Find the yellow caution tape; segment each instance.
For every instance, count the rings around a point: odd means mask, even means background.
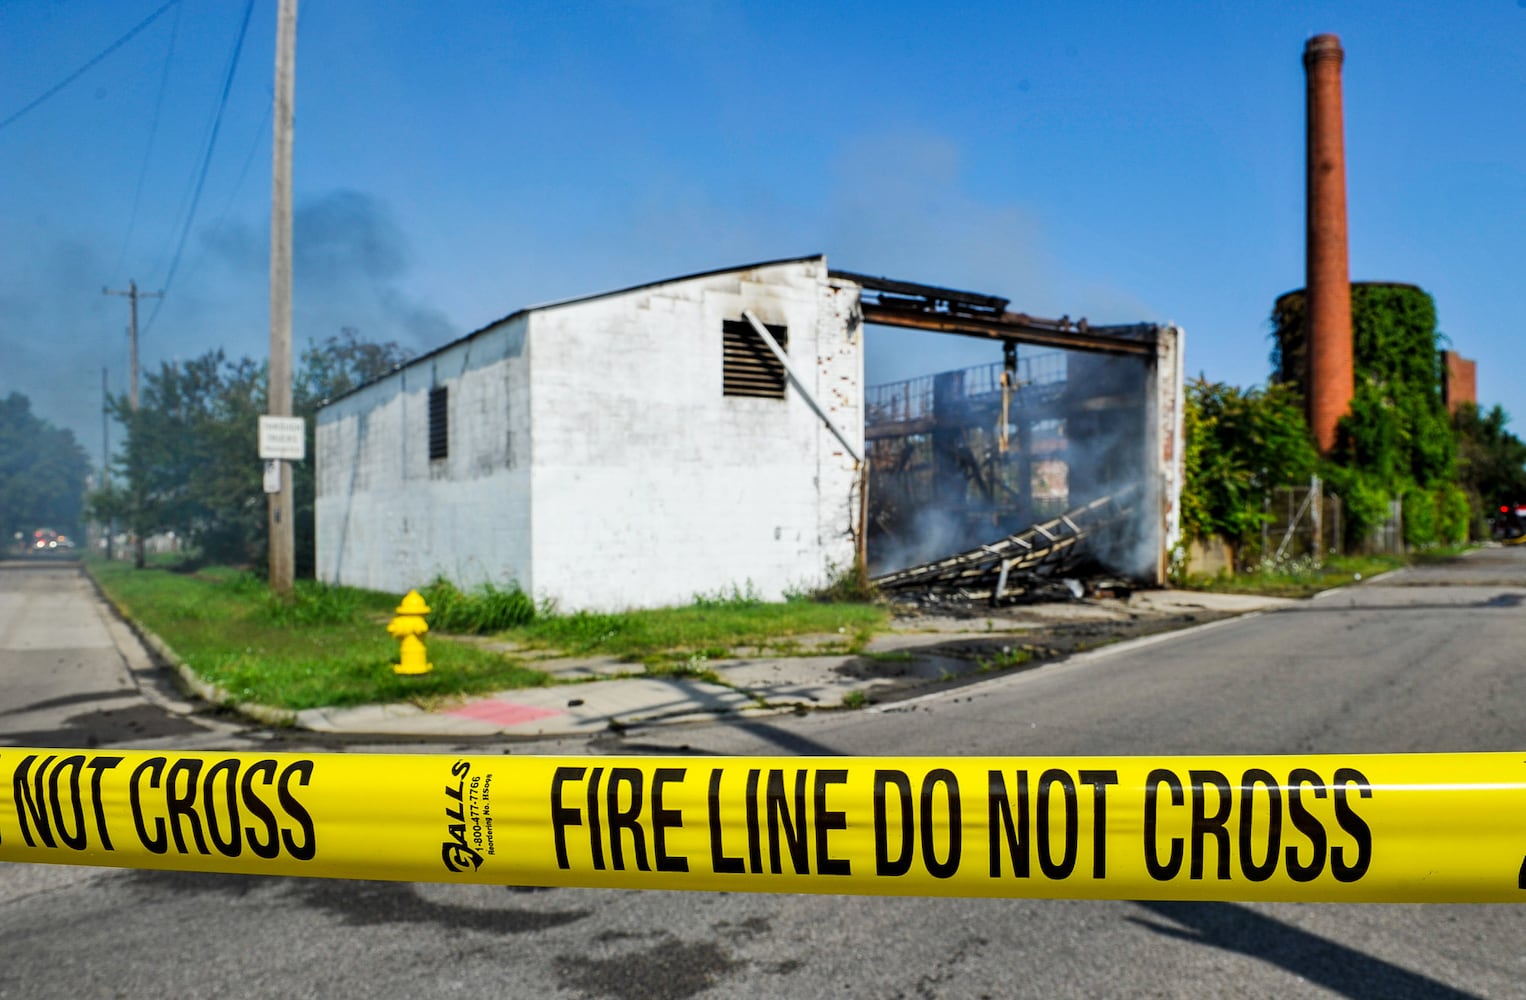
[[[1128,758],[728,758],[544,757],[142,752],[0,748],[0,860],[263,874],[552,886],[998,897],[1428,902],[1526,902],[1526,753]]]

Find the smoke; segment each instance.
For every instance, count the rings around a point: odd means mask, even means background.
[[[1064,352],[1068,375],[1064,388],[1026,394],[1035,411],[1013,410],[1008,452],[1001,451],[989,380],[970,391],[987,399],[961,417],[958,433],[904,439],[895,455],[884,441],[870,487],[871,511],[882,522],[870,528],[871,571],[879,573],[921,564],[989,543],[1101,496],[1133,486],[1149,487],[1128,527],[1091,538],[1088,549],[1114,573],[1153,577],[1156,560],[1154,477],[1146,445],[1145,397],[1149,364],[1139,359]],[[1069,275],[1050,255],[1038,212],[1018,201],[994,202],[979,193],[957,144],[937,134],[907,130],[850,140],[843,148],[829,210],[833,265],[845,269],[1008,297],[1014,310],[1040,316],[1086,318],[1095,323],[1154,320],[1155,311],[1132,294],[1092,278]],[[1000,360],[1000,346],[973,338],[871,327],[866,338],[866,381],[871,385],[907,380],[931,397],[932,372],[964,371],[968,380]],[[1028,443],[1032,462],[1055,455],[1068,470],[1068,492],[1035,503],[1023,475],[1017,424],[1038,422],[1039,409],[1054,435]]]
[[[102,295],[102,281],[109,263],[85,241],[69,238],[35,245],[33,252],[14,256],[0,283],[0,396],[19,391],[30,399],[34,414],[72,432],[95,466],[101,462],[101,366],[107,366],[112,390],[120,393],[126,386],[128,316],[125,299]]]
[[[1088,552],[1104,570],[1130,578],[1145,579],[1154,577],[1161,545],[1159,479],[1155,472],[1157,460],[1151,452],[1149,389],[1152,366],[1144,357],[1072,353],[1066,392],[1066,432],[1071,506],[1127,492],[1133,496],[1131,517],[1088,540]]]
[[[332,335],[344,327],[356,327],[364,338],[376,341],[394,340],[416,351],[431,350],[458,334],[444,312],[406,289],[413,262],[410,243],[390,209],[378,198],[356,190],[338,189],[298,202],[293,211],[293,324],[296,344]],[[234,276],[268,275],[269,262],[268,231],[248,225],[230,225],[206,235],[205,248]]]
[[[1026,353],[1019,349],[1017,373],[1022,387],[1008,401],[1008,449],[1000,449],[999,374],[990,366],[954,371],[869,395],[869,429],[887,428],[897,420],[920,421],[936,416],[940,430],[877,441],[872,453],[870,572],[878,574],[919,565],[980,547],[1103,497],[1124,498],[1131,515],[1087,536],[1077,573],[1102,571],[1136,579],[1154,578],[1160,546],[1158,486],[1147,417],[1151,366],[1145,358],[1070,352]],[[1046,491],[1033,488],[1043,473],[1064,472]]]
[[[128,300],[103,294],[117,250],[113,240],[78,234],[60,235],[40,221],[15,235],[27,252],[13,254],[0,279],[0,396],[15,391],[28,395],[36,415],[73,432],[95,466],[102,461],[102,366],[106,367],[111,393],[125,394],[128,387]],[[354,326],[367,341],[396,341],[415,352],[436,348],[460,333],[442,310],[409,288],[414,266],[410,240],[385,202],[361,192],[337,189],[299,202],[294,213],[294,349]],[[264,358],[268,351],[268,220],[231,221],[199,231],[183,268],[165,298],[140,300],[140,368],[147,373],[166,362],[194,357],[219,347],[232,357]],[[142,292],[157,292],[159,275],[128,269],[111,288],[123,291],[134,276]],[[121,428],[108,428],[113,451],[121,444]]]

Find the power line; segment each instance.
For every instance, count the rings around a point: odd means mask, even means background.
[[[205,238],[209,240],[222,231],[230,216],[237,197],[241,191],[255,157],[270,135],[269,129],[272,113],[272,106],[267,106],[235,181],[217,220],[204,230]],[[197,273],[198,266],[207,258],[203,255],[194,259],[188,270],[188,280]]]
[[[244,154],[244,163],[238,170],[238,176],[216,221],[203,231],[207,240],[222,232],[239,194],[244,188],[244,180],[249,179],[249,169],[255,161],[255,156],[270,137],[270,118],[275,110],[275,95],[266,107],[266,112],[255,129],[255,137],[249,146],[249,153]],[[300,32],[307,16],[317,4],[317,0],[305,0],[305,6],[295,19]],[[197,272],[197,267],[207,256],[197,256],[186,274],[188,279]]]
[[[215,118],[191,199],[171,262],[163,283],[163,290],[168,290],[178,269],[187,238],[192,227],[207,176],[234,78],[250,22],[254,0],[247,0],[239,30],[225,77]],[[145,325],[145,331],[152,326],[163,304],[162,298],[156,304]]]
[[[0,122],[1,131],[54,96],[124,45],[156,20],[171,7],[178,4],[180,0],[168,0],[163,5],[109,46],[59,83],[50,88],[32,101]]]
[[[175,17],[172,24],[168,50],[166,54],[144,156],[137,182],[126,235],[116,264],[112,271],[113,279],[121,270],[134,235],[143,189],[156,140],[166,90],[175,51],[182,8],[177,5]]]
[[[268,128],[271,122],[274,106],[274,97],[272,93],[272,101],[267,104],[259,125],[255,131],[255,137],[250,146],[223,208],[217,219],[205,232],[208,238],[221,232],[229,217],[257,153],[271,134]],[[298,14],[298,32],[313,8],[317,4],[317,0],[305,0],[305,5]],[[196,266],[205,256],[196,259],[187,277],[196,274]]]

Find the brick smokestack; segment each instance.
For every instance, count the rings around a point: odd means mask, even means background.
[[[1337,421],[1348,412],[1354,385],[1343,130],[1341,69],[1344,55],[1339,38],[1333,34],[1322,34],[1308,40],[1303,57],[1307,81],[1307,244],[1306,267],[1307,320],[1307,404],[1310,424],[1320,451],[1327,454],[1334,447]]]

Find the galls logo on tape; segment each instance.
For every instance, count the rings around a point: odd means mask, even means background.
[[[448,871],[456,873],[479,870],[485,857],[495,854],[491,801],[492,775],[472,774],[472,764],[465,760],[456,760],[450,770],[452,781],[447,782],[445,789],[446,800],[445,813],[447,818],[446,837],[441,846],[443,864]]]

